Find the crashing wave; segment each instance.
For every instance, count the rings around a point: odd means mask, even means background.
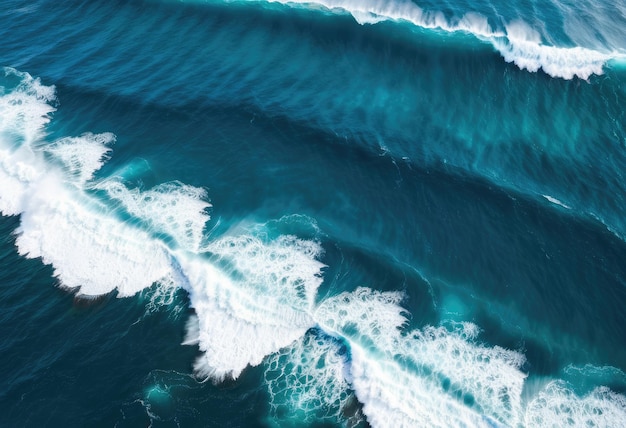
[[[317,9],[322,8],[331,13],[349,13],[361,25],[379,23],[385,21],[396,21],[407,22],[424,29],[440,30],[451,33],[458,32],[468,33],[492,45],[506,61],[531,72],[536,72],[541,69],[550,76],[569,80],[575,77],[587,80],[591,75],[602,75],[604,67],[609,61],[626,57],[626,53],[615,50],[600,51],[584,47],[564,47],[545,44],[538,32],[522,21],[517,20],[504,25],[504,30],[495,30],[489,24],[486,17],[476,13],[470,12],[459,18],[453,19],[447,18],[443,13],[425,11],[414,3],[408,0],[395,1],[377,0],[268,0],[273,3],[279,3],[293,7],[309,7]]]
[[[208,216],[204,190],[176,182],[143,191],[128,189],[119,179],[97,177],[96,173],[108,156],[113,134],[86,134],[46,144],[44,128],[49,121],[55,92],[27,74],[5,68],[6,86],[0,86],[0,211],[5,215],[20,215],[16,244],[20,254],[51,264],[60,283],[83,296],[96,296],[116,291],[119,297],[134,295],[157,284],[158,293],[171,302],[169,290],[183,287],[196,314],[189,319],[186,343],[197,345],[202,353],[195,364],[196,374],[216,382],[240,376],[247,367],[266,363],[265,377],[275,418],[283,419],[294,413],[297,420],[319,419],[334,422],[365,418],[373,427],[430,426],[481,426],[612,425],[626,419],[626,398],[602,386],[581,397],[562,381],[554,381],[525,402],[522,394],[528,373],[521,371],[525,359],[522,353],[478,342],[479,327],[467,322],[407,330],[407,315],[401,304],[404,294],[361,288],[317,301],[324,267],[320,243],[288,234],[270,238],[264,233],[231,234],[205,244],[203,234]],[[134,222],[123,222],[116,207],[121,205]],[[174,248],[162,235],[170,236],[178,245]],[[106,201],[95,196],[98,192],[108,195]]]

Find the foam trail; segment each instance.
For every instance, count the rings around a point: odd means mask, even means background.
[[[492,28],[488,23],[487,18],[476,13],[470,12],[461,17],[447,18],[440,12],[427,12],[409,0],[392,1],[382,0],[314,0],[269,0],[289,6],[309,7],[320,6],[333,13],[350,13],[359,24],[374,24],[384,21],[399,21],[408,22],[420,28],[440,30],[447,32],[462,32],[469,33],[490,44],[501,54],[505,61],[515,63],[519,68],[534,72],[540,69],[553,77],[572,79],[576,77],[587,80],[592,74],[603,75],[603,67],[608,61],[625,57],[626,52],[607,49],[606,53],[585,47],[565,47],[546,45],[539,34],[522,21],[516,21],[506,24],[502,30]]]
[[[518,369],[525,359],[522,354],[497,347],[488,348],[474,343],[477,333],[476,325],[465,323],[456,325],[450,330],[443,327],[429,327],[402,334],[401,327],[407,322],[398,303],[403,296],[399,293],[380,292],[360,287],[354,293],[344,293],[323,302],[316,313],[316,318],[323,328],[333,331],[349,341],[352,354],[350,381],[371,426],[491,426],[499,424],[518,425],[521,415],[521,393],[526,375]]]
[[[560,200],[549,195],[542,195],[545,199],[554,204],[562,207],[567,209],[571,209],[571,207],[561,201]]]
[[[347,417],[353,426],[362,418],[356,405],[356,400],[347,380],[346,374],[348,359],[345,346],[341,346],[339,342],[317,330],[312,330],[292,345],[268,357],[264,377],[271,397],[270,404],[274,418],[283,423],[290,420],[297,424],[309,424],[322,421],[340,425]]]
[[[265,357],[301,338],[308,329],[315,325],[310,313],[321,278],[322,264],[315,259],[321,252],[319,245],[311,241],[303,241],[291,236],[282,236],[272,242],[264,242],[259,238],[251,236],[224,237],[206,248],[215,256],[209,263],[206,259],[179,256],[181,271],[186,278],[186,287],[197,316],[196,320],[191,322],[186,343],[190,344],[197,343],[204,353],[198,360],[195,367],[198,374],[219,381],[228,378],[237,378],[248,365],[259,365]]]
[[[111,150],[108,146],[115,141],[115,136],[111,133],[104,133],[100,134],[86,133],[79,137],[68,137],[62,138],[48,145],[43,146],[42,149],[55,157],[62,162],[66,169],[66,176],[74,178],[80,187],[84,186],[86,182],[92,179],[96,171],[100,169],[106,160]]]
[[[620,385],[620,388],[626,388],[626,373],[614,366],[598,366],[590,364],[586,364],[583,366],[574,365],[570,364],[563,369],[563,376],[569,384],[578,386],[578,388],[585,388],[585,386],[591,382],[595,384],[605,384],[612,383],[616,385]]]
[[[171,182],[158,185],[149,190],[129,189],[118,179],[108,179],[97,184],[96,188],[105,190],[110,198],[119,201],[129,214],[146,222],[151,229],[159,233],[163,233],[173,238],[179,246],[189,251],[198,252],[203,242],[205,225],[210,218],[207,211],[212,205],[206,201],[206,190],[177,182]]]
[[[584,397],[579,397],[562,381],[553,381],[531,401],[526,410],[525,427],[562,427],[566,426],[577,427],[615,427],[622,426],[626,420],[626,397],[615,393],[603,386],[595,389]]]

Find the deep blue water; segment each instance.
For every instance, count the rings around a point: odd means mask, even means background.
[[[0,371],[0,426],[234,426],[623,426],[626,420],[626,150],[626,6],[623,2],[489,1],[430,2],[322,0],[314,4],[202,1],[27,2],[8,0],[0,8]]]

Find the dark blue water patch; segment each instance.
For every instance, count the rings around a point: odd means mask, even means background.
[[[249,426],[256,427],[267,426],[268,398],[262,383],[262,373],[260,368],[246,370],[241,380],[234,382],[226,382],[217,386],[208,383],[200,383],[188,374],[174,371],[154,370],[145,377],[143,390],[132,399],[126,401],[120,407],[120,416],[115,421],[116,426],[125,427],[132,427],[150,422],[154,427],[187,426]]]
[[[435,252],[430,259],[434,270],[425,269],[426,276],[447,272],[443,294],[455,294],[476,310],[473,319],[485,330],[484,337],[488,342],[504,344],[512,348],[526,347],[525,343],[542,343],[550,358],[529,359],[535,363],[554,367],[557,361],[611,361],[622,367],[625,357],[615,352],[596,351],[615,340],[623,316],[615,302],[624,300],[624,275],[621,262],[625,246],[598,223],[572,217],[569,213],[547,206],[539,201],[531,201],[494,189],[485,194],[488,187],[473,187],[467,183],[462,185],[464,195],[460,201],[464,208],[450,209],[455,205],[438,208],[432,202],[428,204],[448,223],[440,238],[434,240]],[[438,180],[438,195],[451,193],[449,181]],[[467,220],[468,229],[458,228],[463,219]],[[488,207],[478,208],[486,199],[491,201]],[[594,328],[598,325],[606,325],[602,333]],[[486,209],[483,216],[470,211]],[[584,344],[574,345],[582,336]],[[584,346],[586,353],[575,349]],[[541,326],[550,325],[550,330]]]
[[[343,54],[337,47],[338,40],[346,44],[343,49],[368,48],[370,54],[389,59],[416,56],[424,64],[431,61],[416,45],[424,50],[436,47],[460,54],[466,47],[457,43],[466,40],[474,41],[469,57],[481,50],[486,54],[490,49],[470,38],[453,34],[454,43],[445,42],[437,32],[419,32],[419,38],[405,26],[386,23],[375,26],[360,26],[348,15],[322,19],[308,11],[282,7],[269,13],[255,5],[215,5],[156,4],[152,2],[123,2],[101,5],[85,2],[74,8],[60,7],[56,3],[43,1],[34,10],[46,14],[47,20],[31,22],[30,15],[16,15],[11,21],[16,29],[6,28],[7,46],[0,55],[4,64],[28,70],[32,73],[60,84],[80,85],[84,89],[96,89],[158,103],[193,104],[208,97],[213,103],[240,102],[242,97],[268,104],[265,86],[280,83],[283,88],[290,88],[289,79],[298,86],[302,86],[302,78],[316,79],[323,85],[333,73],[334,67],[327,68],[328,73],[321,73],[318,62],[327,55]],[[310,64],[292,64],[276,55],[282,50],[296,47],[292,40],[302,39],[302,49],[311,49],[319,58],[309,57]],[[251,88],[250,66],[262,68],[265,77],[258,90]],[[28,56],[24,51],[36,51],[38,55]],[[271,73],[269,67],[284,66]],[[249,92],[252,97],[246,97],[241,91]],[[271,61],[257,61],[268,56]],[[89,15],[89,20],[79,19]],[[355,69],[362,68],[354,62]],[[239,62],[240,68],[233,68]]]

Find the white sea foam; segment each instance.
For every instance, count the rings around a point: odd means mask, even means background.
[[[608,49],[602,52],[586,47],[564,47],[544,44],[540,34],[522,21],[518,20],[510,23],[502,30],[492,28],[484,16],[471,12],[456,18],[446,18],[442,13],[425,11],[411,1],[365,0],[268,0],[288,5],[306,7],[321,6],[332,12],[350,13],[359,24],[374,24],[384,21],[405,21],[424,29],[437,29],[449,32],[467,32],[493,45],[507,62],[515,63],[519,68],[534,72],[540,69],[552,76],[567,79],[578,77],[586,80],[593,74],[602,75],[604,65],[612,59],[625,57],[626,53]]]
[[[187,301],[183,296],[178,286],[179,282],[175,282],[176,276],[172,275],[159,281],[152,287],[144,289],[140,292],[141,299],[145,304],[145,316],[165,311],[170,318],[177,319],[182,316],[186,317],[188,305]]]
[[[99,170],[107,159],[111,150],[108,146],[115,141],[115,135],[111,133],[94,134],[90,133],[86,133],[78,137],[68,137],[62,138],[50,144],[43,146],[42,149],[60,160],[66,168],[66,176],[69,178],[74,178],[80,187],[93,178],[94,173]]]
[[[315,316],[321,325],[348,339],[352,351],[351,382],[370,424],[375,426],[451,426],[503,424],[516,425],[521,417],[521,393],[526,375],[518,369],[525,360],[522,354],[497,347],[487,347],[474,343],[479,329],[471,323],[455,324],[451,330],[441,327],[430,327],[403,333],[402,328],[406,321],[398,304],[402,295],[396,293],[383,293],[361,287],[353,293],[345,293],[322,302]]]
[[[583,397],[577,396],[564,381],[553,381],[531,401],[526,409],[525,423],[526,427],[616,427],[623,426],[626,420],[626,397],[615,393],[604,387],[599,387]]]
[[[30,144],[44,135],[44,126],[50,121],[50,115],[55,109],[49,103],[55,100],[54,87],[45,87],[40,81],[27,74],[8,68],[3,68],[5,79],[12,81],[12,87],[0,87],[0,212],[5,215],[16,215],[24,211],[23,202],[24,196],[31,183],[39,179],[43,167],[43,162],[31,149]]]
[[[392,355],[374,356],[369,350],[354,344],[352,348],[351,383],[359,400],[363,405],[363,411],[371,427],[414,427],[418,426],[439,427],[484,426],[498,426],[495,422],[483,417],[426,382],[422,378],[391,359]]]
[[[236,377],[248,365],[257,365],[266,356],[301,338],[314,323],[310,314],[321,279],[322,264],[316,260],[322,250],[318,244],[286,235],[268,243],[251,236],[227,237],[201,248],[204,226],[208,218],[204,190],[176,182],[163,184],[147,191],[129,190],[119,180],[109,179],[90,186],[107,192],[111,199],[119,201],[131,216],[148,224],[150,231],[120,221],[112,210],[82,188],[105,159],[113,134],[88,134],[75,138],[64,138],[46,145],[43,129],[52,110],[47,104],[54,94],[29,76],[15,73],[15,87],[3,89],[0,99],[10,121],[3,122],[0,156],[0,183],[5,184],[0,191],[0,206],[5,214],[21,214],[16,243],[19,253],[29,257],[40,257],[44,263],[51,264],[62,286],[76,289],[80,295],[96,296],[117,290],[119,296],[131,295],[156,283],[182,285],[189,293],[192,305],[196,309],[198,330],[194,338],[204,352],[197,365],[198,373],[220,380],[227,376]],[[154,232],[171,235],[181,247],[176,251],[154,236]],[[189,252],[210,251],[210,259]],[[61,162],[49,162],[45,154]]]
[[[563,369],[564,378],[568,380],[569,383],[576,384],[585,384],[589,382],[593,382],[596,384],[604,384],[612,382],[626,388],[626,373],[616,367],[610,366],[599,366],[588,364],[581,366],[570,364]]]
[[[545,199],[552,203],[560,206],[567,209],[571,209],[571,207],[567,205],[558,199],[548,195],[542,195]]]
[[[44,263],[53,265],[56,276],[65,287],[79,288],[79,295],[97,296],[117,289],[120,296],[129,296],[169,276],[169,257],[162,244],[152,239],[144,232],[128,226],[111,216],[107,211],[81,196],[65,188],[53,174],[48,174],[37,185],[37,191],[31,195],[26,208],[22,213],[16,244],[20,254],[33,258],[41,257]]]
[[[146,233],[123,224],[93,199],[76,187],[66,185],[76,173],[80,180],[90,179],[106,151],[103,142],[111,140],[110,134],[93,135],[59,140],[51,146],[50,152],[66,163],[66,170],[46,162],[44,154],[37,147],[47,148],[41,139],[45,136],[44,127],[50,120],[49,115],[54,109],[48,104],[54,100],[54,87],[46,87],[26,73],[5,69],[5,77],[16,80],[14,87],[2,87],[0,99],[0,208],[3,214],[21,214],[20,225],[16,232],[18,236],[16,242],[20,254],[31,258],[41,257],[44,263],[53,265],[55,275],[63,286],[78,289],[78,294],[91,296],[107,293],[115,289],[123,296],[130,295],[169,275],[169,257],[163,246],[149,237]]]
[[[216,255],[222,260],[230,262],[234,272],[247,278],[247,286],[252,287],[260,292],[275,293],[279,296],[280,302],[300,311],[311,312],[314,307],[317,290],[322,281],[321,271],[325,266],[316,259],[322,254],[322,247],[315,241],[303,240],[291,235],[282,235],[270,242],[265,242],[259,237],[241,235],[223,238],[209,244],[207,250]]]
[[[582,47],[573,47],[569,48],[552,46],[542,44],[540,35],[526,24],[517,20],[507,26],[507,37],[490,38],[491,42],[507,62],[513,62],[521,69],[525,69],[532,72],[537,72],[540,68],[549,75],[566,79],[577,77],[587,79],[593,74],[599,75],[603,74],[603,67],[609,60],[617,56],[617,54],[604,53]]]
[[[178,257],[182,272],[186,278],[191,303],[197,314],[197,326],[191,325],[186,343],[197,343],[204,354],[196,362],[196,372],[217,382],[227,377],[237,378],[246,366],[260,364],[265,357],[301,338],[308,329],[315,325],[309,311],[315,304],[315,294],[321,282],[321,270],[323,266],[316,258],[322,249],[314,242],[300,240],[291,236],[283,236],[273,242],[264,242],[258,238],[250,236],[224,237],[207,247],[214,256],[211,261],[197,257]]]
[[[32,152],[26,148],[20,147],[14,150],[6,148],[7,143],[0,135],[0,212],[5,215],[19,215],[24,209],[24,197],[31,184],[39,179],[41,175],[41,169],[37,167],[38,161]]]
[[[291,420],[306,424],[322,421],[339,424],[347,417],[355,423],[360,416],[357,410],[355,397],[350,388],[345,371],[348,362],[346,353],[337,341],[318,332],[310,332],[291,345],[274,354],[267,359],[264,377],[271,397],[270,404],[274,416],[278,421]]]
[[[211,204],[206,201],[206,193],[204,189],[191,186],[178,182],[171,182],[158,185],[149,190],[129,189],[118,179],[109,179],[98,183],[95,187],[106,191],[111,198],[120,201],[128,213],[135,217],[147,222],[151,229],[159,233],[163,233],[175,239],[179,246],[189,251],[198,252],[203,241],[206,222],[210,219],[207,211]]]
[[[351,356],[346,375],[350,386],[361,403],[369,424],[375,427],[452,426],[523,426],[531,427],[590,426],[607,427],[620,426],[626,418],[626,397],[615,393],[604,387],[600,387],[583,397],[578,396],[562,381],[554,381],[533,397],[527,407],[523,406],[522,393],[526,376],[520,369],[525,360],[523,354],[498,347],[488,347],[477,343],[478,328],[470,323],[450,323],[447,328],[430,326],[408,332],[402,331],[406,322],[399,304],[402,294],[360,288],[352,293],[342,293],[321,303],[315,315],[317,322],[324,328],[348,342]]]
[[[50,104],[56,101],[54,86],[44,86],[38,78],[34,78],[27,73],[23,73],[11,68],[3,68],[5,78],[16,81],[14,87],[0,87],[0,139],[9,136],[13,146],[23,144],[28,145],[44,135],[44,127],[50,120],[50,114],[56,109]]]

